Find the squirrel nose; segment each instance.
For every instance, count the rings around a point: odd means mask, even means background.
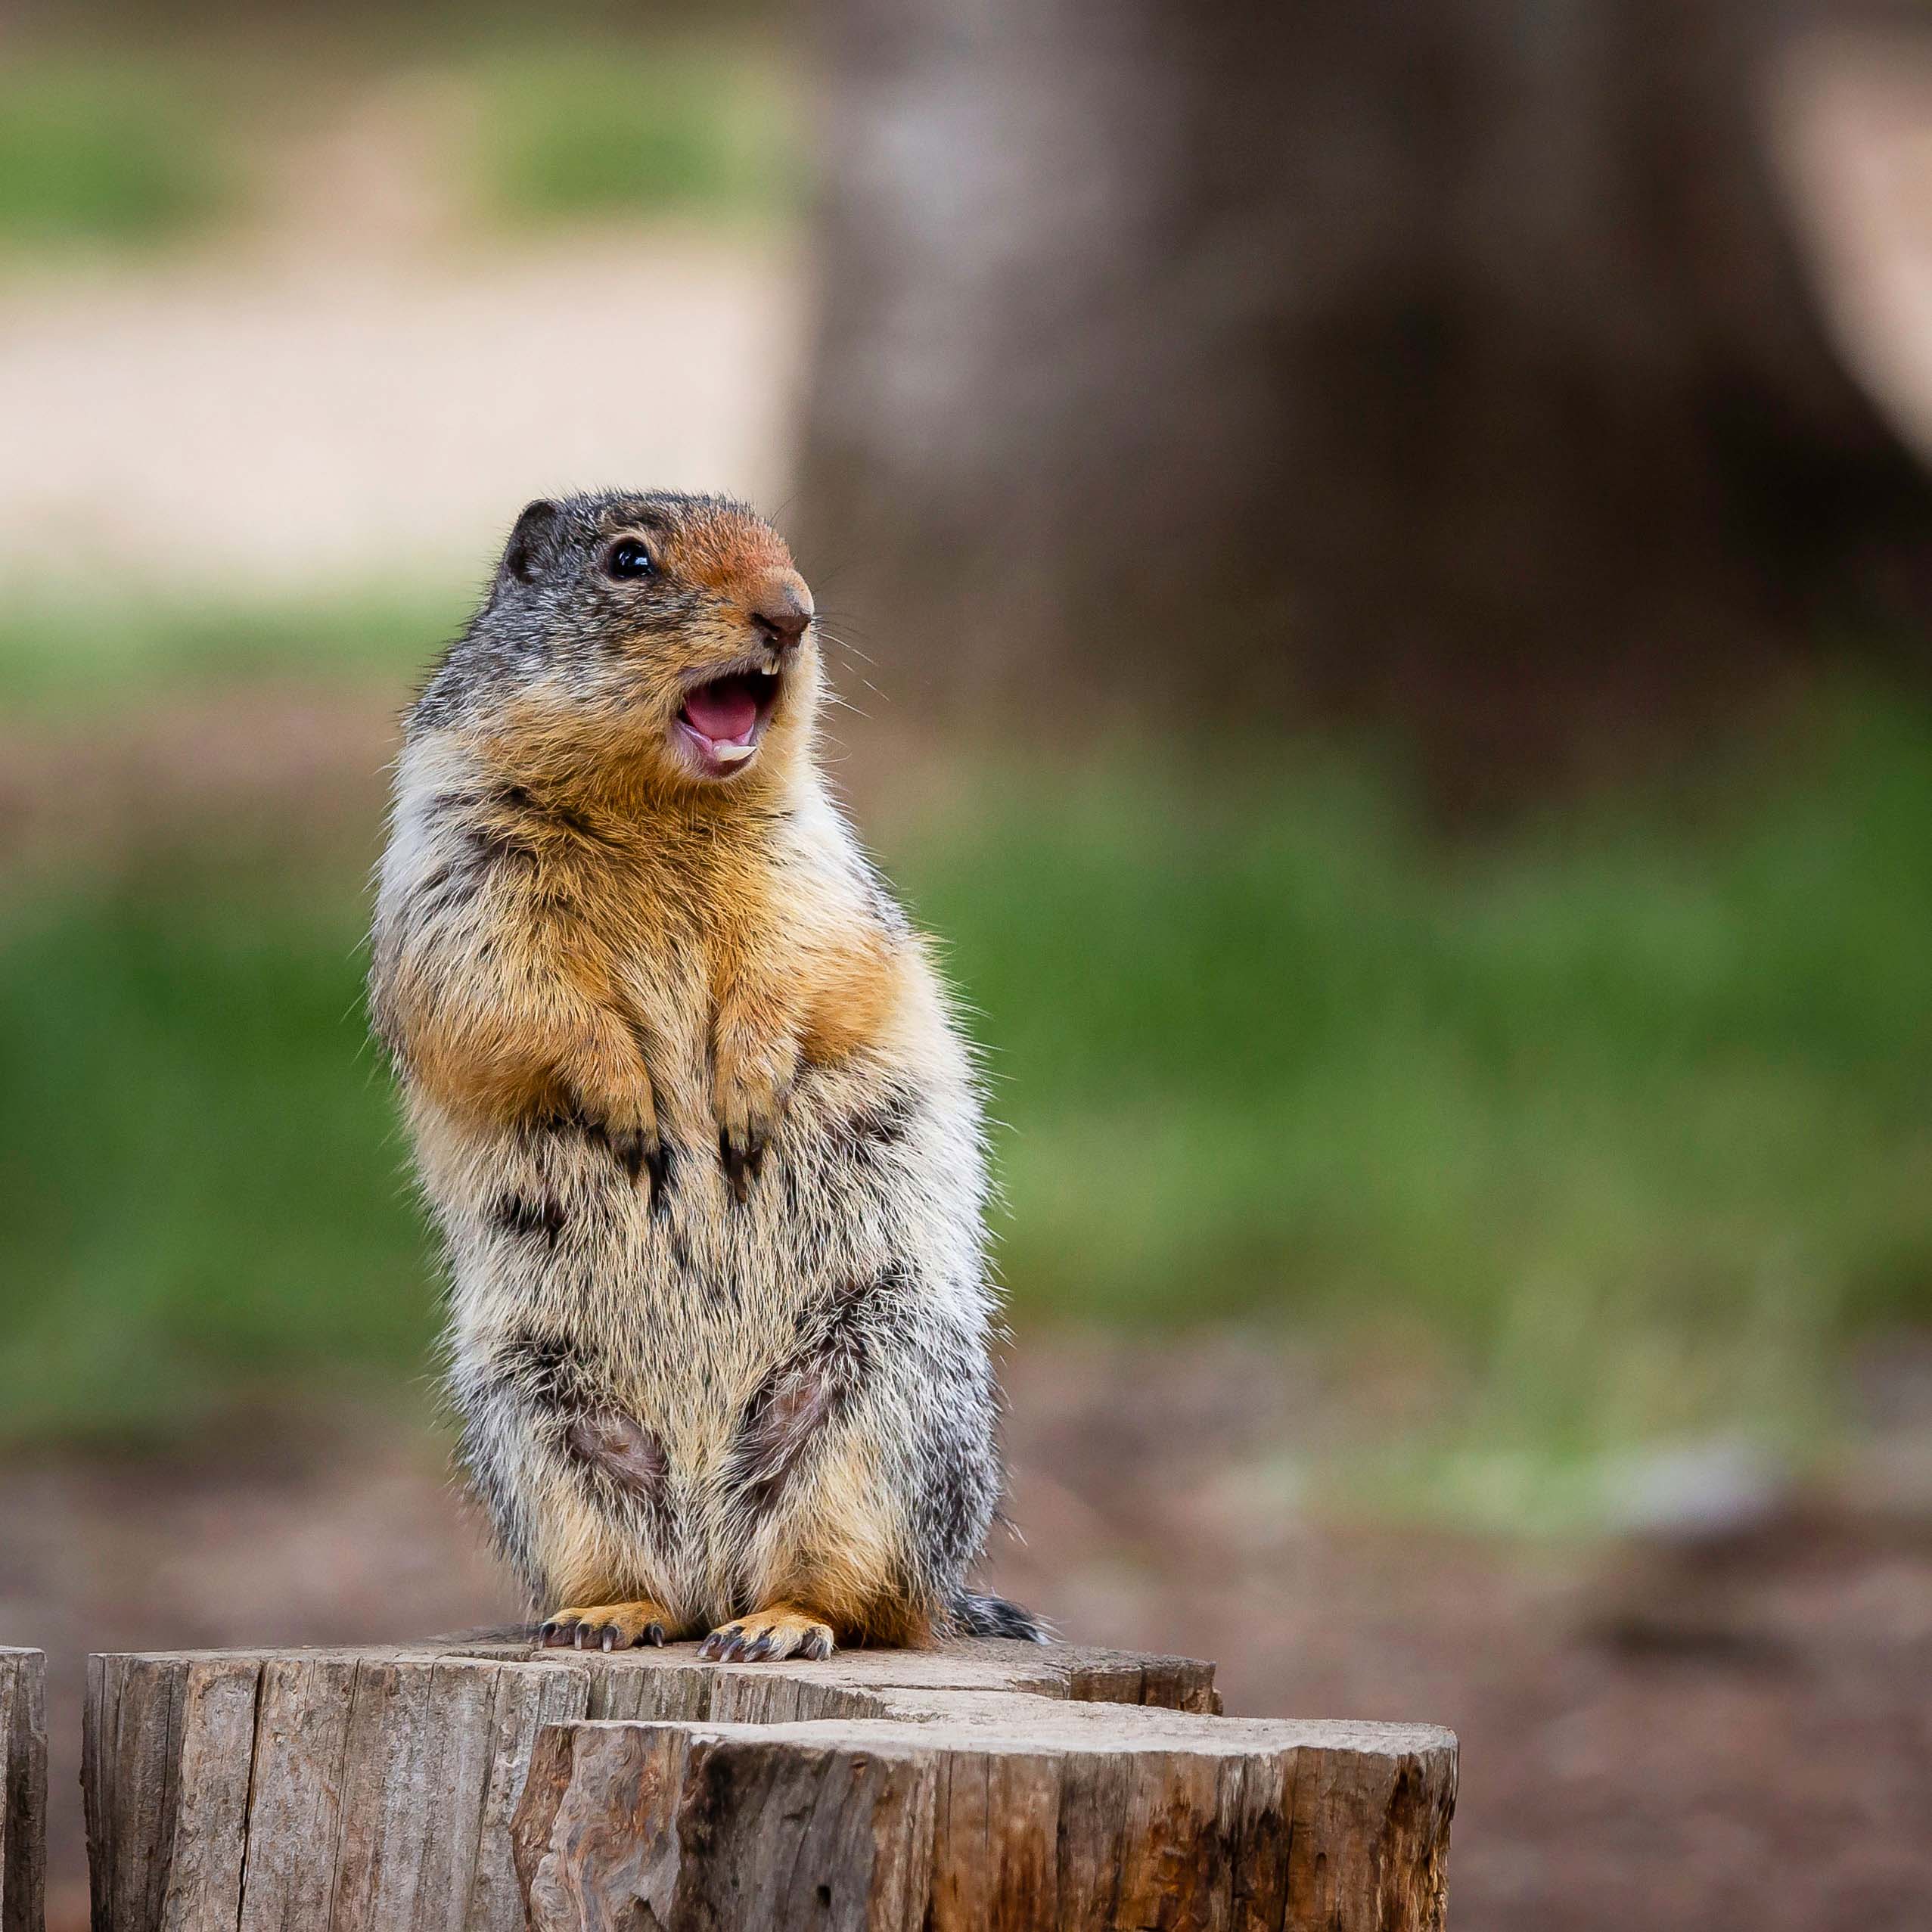
[[[782,649],[795,647],[815,614],[811,595],[802,577],[793,570],[775,575],[762,586],[752,601],[750,614],[753,624],[770,642]]]

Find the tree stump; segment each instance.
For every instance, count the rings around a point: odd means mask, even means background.
[[[0,1648],[0,1932],[43,1932],[44,1912],[46,1750],[43,1654],[39,1651]]]
[[[96,1931],[507,1932],[521,1927],[716,1928],[1160,1924],[1407,1928],[1438,1926],[1455,1748],[1448,1733],[1427,1728],[1260,1724],[1220,1718],[1209,1664],[1116,1652],[984,1641],[927,1651],[855,1651],[822,1663],[707,1665],[689,1645],[606,1654],[457,1640],[377,1649],[104,1656],[91,1660],[83,1762]]]

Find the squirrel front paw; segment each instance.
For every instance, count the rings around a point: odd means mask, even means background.
[[[672,1173],[672,1154],[660,1130],[651,1082],[641,1066],[623,1067],[620,1075],[601,1068],[586,1068],[567,1082],[578,1116],[588,1131],[604,1144],[632,1182],[648,1187],[650,1209],[654,1217],[663,1213],[668,1203]]]
[[[797,1048],[790,1046],[775,1051],[728,1050],[722,1038],[718,1044],[714,1094],[720,1161],[733,1197],[741,1204],[748,1199],[750,1186],[762,1172],[765,1154],[778,1126],[797,1065]]]
[[[607,1126],[604,1132],[615,1157],[634,1182],[641,1182],[648,1187],[650,1208],[654,1216],[663,1213],[668,1204],[671,1165],[670,1149],[663,1140],[654,1120],[648,1125],[619,1128]]]

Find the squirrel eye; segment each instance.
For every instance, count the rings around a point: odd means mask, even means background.
[[[613,579],[626,579],[641,578],[651,574],[654,567],[648,551],[642,543],[633,539],[624,539],[613,545],[606,559],[606,572]]]

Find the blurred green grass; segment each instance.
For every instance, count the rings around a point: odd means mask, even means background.
[[[1632,1306],[1688,1319],[1735,1311],[1766,1281],[1804,1271],[1819,1298],[1856,1322],[1932,1307],[1932,1127],[1924,1108],[1932,1053],[1925,941],[1932,933],[1932,748],[1922,722],[1870,713],[1802,778],[1737,777],[1741,795],[1719,802],[1605,805],[1472,847],[1445,848],[1363,771],[1253,772],[1204,812],[1188,777],[1128,775],[1058,793],[1014,778],[998,789],[1011,806],[905,860],[922,917],[951,940],[961,982],[983,1008],[1012,1132],[1013,1266],[1027,1294],[1055,1307],[1157,1313],[1254,1306],[1286,1282],[1341,1306],[1390,1299],[1454,1329],[1505,1322],[1525,1282],[1612,1291]]]
[[[1001,1258],[1017,1317],[1169,1324],[1228,1316],[1287,1319],[1440,1357],[1476,1392],[1468,1421],[1488,1445],[1584,1457],[1614,1445],[1735,1426],[1792,1443],[1823,1426],[1831,1362],[1848,1337],[1932,1314],[1932,718],[1920,709],[1848,701],[1814,719],[1806,754],[1710,772],[1697,793],[1583,806],[1479,842],[1447,843],[1425,829],[1386,772],[1295,748],[1197,766],[1126,748],[1079,772],[990,763],[953,775],[945,806],[878,828],[887,864],[945,952],[986,1046],[1002,1180]],[[247,1388],[421,1373],[434,1324],[433,1268],[409,1197],[386,1077],[363,1036],[361,853],[296,872],[251,856],[154,849],[142,864],[0,899],[1,1433],[57,1437],[181,1425]]]
[[[292,682],[330,688],[394,688],[399,703],[405,680],[425,662],[425,640],[452,636],[476,604],[475,589],[374,582],[306,596],[269,592],[209,601],[144,589],[29,581],[12,586],[0,603],[0,707],[42,721],[138,708],[157,698]]]
[[[11,910],[0,946],[0,1083],[8,1097],[0,1144],[6,1211],[4,1313],[0,1313],[0,1431],[15,1437],[137,1436],[193,1422],[241,1392],[340,1379],[360,1368],[412,1373],[421,1359],[430,1298],[420,1238],[402,1176],[385,1082],[362,1036],[354,897],[340,890],[320,904],[286,879],[210,881],[185,866],[175,877]]]
[[[582,44],[485,62],[474,72],[477,143],[469,166],[488,210],[522,222],[638,214],[718,216],[781,211],[797,200],[802,163],[799,123],[775,60],[707,42],[645,36],[645,45]]]
[[[236,189],[231,164],[203,110],[175,75],[143,67],[104,65],[76,59],[40,60],[0,68],[0,244],[14,250],[57,247],[148,245],[176,239],[205,225],[231,204]]]
[[[290,152],[368,103],[392,132],[416,122],[421,135],[391,165],[422,168],[460,220],[526,227],[612,217],[728,219],[784,212],[800,199],[801,129],[776,51],[728,31],[622,34],[573,19],[557,35],[516,30],[467,38],[458,58],[431,45],[398,49],[361,27],[322,37],[304,54],[309,83],[291,98],[285,66],[243,45],[154,51],[106,62],[81,49],[39,48],[0,70],[0,246],[17,259],[73,250],[150,249],[203,234],[273,201]]]

